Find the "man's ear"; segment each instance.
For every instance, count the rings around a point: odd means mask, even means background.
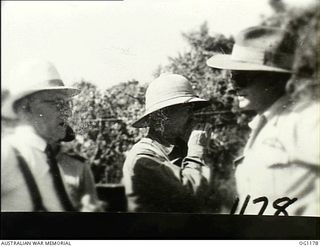
[[[31,111],[30,100],[28,98],[24,98],[20,100],[15,103],[14,106],[15,111],[19,114],[25,114]]]

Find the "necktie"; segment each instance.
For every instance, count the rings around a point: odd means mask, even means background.
[[[247,144],[246,148],[250,148],[253,144],[256,138],[261,130],[265,125],[267,122],[267,120],[265,116],[264,115],[260,115],[262,116],[259,116],[258,120],[255,126],[252,131],[248,141]]]
[[[45,152],[47,156],[47,160],[50,167],[51,175],[52,173],[55,188],[58,193],[59,196],[63,206],[66,211],[75,211],[75,210],[69,198],[62,180],[61,174],[53,151],[50,145],[47,145]]]

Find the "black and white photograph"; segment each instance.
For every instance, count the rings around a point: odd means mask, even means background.
[[[101,240],[116,239],[196,239],[229,240],[310,240],[299,245],[318,245],[320,237],[320,106],[319,67],[320,49],[320,2],[316,0],[108,0],[102,1],[1,1],[1,239]]]

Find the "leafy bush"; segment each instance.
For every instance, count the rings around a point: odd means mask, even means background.
[[[143,107],[143,97],[145,88],[138,85],[136,81],[120,84],[104,91],[98,90],[95,86],[88,82],[81,82],[75,85],[82,90],[80,95],[75,98],[74,105],[74,113],[72,121],[72,125],[77,135],[75,142],[66,144],[65,148],[67,152],[75,153],[84,157],[91,166],[97,183],[119,183],[122,176],[121,170],[125,159],[125,152],[129,150],[135,142],[141,138],[143,132],[131,127],[130,123],[142,113]]]

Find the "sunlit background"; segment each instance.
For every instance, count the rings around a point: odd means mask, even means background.
[[[185,50],[187,45],[180,34],[198,27],[206,20],[211,33],[222,33],[228,36],[236,34],[239,30],[252,25],[256,25],[262,17],[270,14],[271,10],[268,0],[162,0],[155,1],[139,0],[126,0],[124,1],[29,1],[1,1],[1,50],[2,88],[8,87],[8,76],[13,67],[22,60],[32,58],[44,58],[53,62],[57,67],[66,84],[71,84],[82,79],[92,82],[101,88],[107,88],[117,83],[135,79],[141,83],[145,83],[150,81],[157,66],[166,63],[168,56],[173,56]],[[293,5],[305,5],[313,0],[288,0],[283,2]]]

